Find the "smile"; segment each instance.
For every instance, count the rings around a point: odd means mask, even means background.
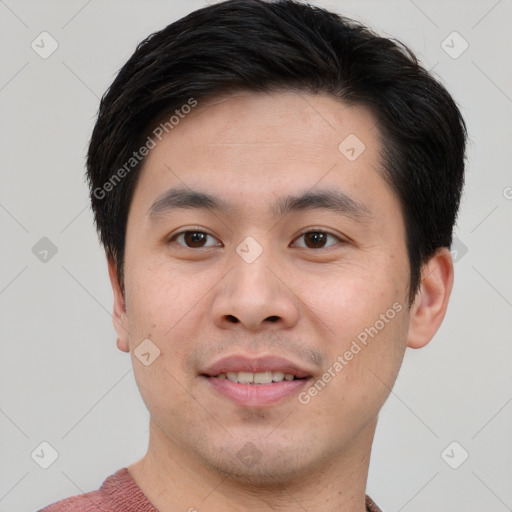
[[[293,374],[280,371],[270,371],[254,373],[245,371],[234,372],[221,373],[214,377],[244,384],[255,384],[262,385],[285,381],[291,381],[297,378]]]

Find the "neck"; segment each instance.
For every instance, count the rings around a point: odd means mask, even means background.
[[[172,512],[176,510],[195,512],[204,509],[215,511],[232,512],[243,510],[250,512],[255,511],[291,512],[300,509],[321,512],[365,512],[365,494],[371,447],[376,425],[376,419],[358,437],[345,453],[333,453],[331,457],[288,478],[275,477],[275,485],[254,485],[247,481],[236,480],[202,464],[183,447],[172,441],[151,420],[150,427],[150,439],[147,454],[139,461],[128,468],[132,477],[153,505],[161,512]]]

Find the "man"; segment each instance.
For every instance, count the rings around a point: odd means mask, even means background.
[[[194,12],[143,41],[103,97],[88,154],[88,176],[97,227],[105,248],[114,296],[114,321],[119,349],[131,354],[137,384],[151,416],[149,448],[143,459],[107,478],[100,490],[58,502],[43,511],[234,511],[297,510],[359,512],[380,510],[365,492],[372,443],[379,413],[396,379],[406,347],[421,348],[431,340],[444,318],[453,282],[453,268],[449,249],[463,184],[466,132],[464,122],[451,96],[420,65],[403,45],[378,36],[360,24],[318,8],[292,1],[230,0]]]

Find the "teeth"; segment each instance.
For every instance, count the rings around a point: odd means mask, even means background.
[[[232,372],[222,373],[216,376],[218,378],[246,384],[271,384],[272,382],[291,381],[295,379],[294,374],[286,374],[283,372],[278,371],[274,372],[269,371],[256,373],[241,371],[239,372]]]
[[[269,384],[273,382],[273,379],[272,372],[268,371],[270,372],[265,372],[255,373],[254,376],[254,380],[253,380],[255,384]]]
[[[238,382],[243,383],[253,383],[255,374],[248,372],[238,372]]]

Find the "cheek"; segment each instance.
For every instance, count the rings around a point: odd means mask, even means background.
[[[360,309],[349,308],[349,313],[343,312],[343,321],[338,321],[336,334],[331,335],[323,374],[317,378],[300,398],[302,403],[308,403],[316,422],[330,421],[335,429],[348,435],[360,432],[367,424],[373,420],[387,398],[398,374],[405,349],[405,331],[404,327],[407,323],[407,313],[400,303],[396,302],[380,308],[371,305]],[[347,430],[341,425],[352,425],[353,429]]]
[[[183,364],[190,346],[198,336],[193,332],[200,320],[198,298],[200,294],[199,285],[195,280],[183,277],[172,269],[161,265],[154,266],[150,264],[130,267],[130,280],[126,286],[128,301],[128,319],[130,335],[130,349],[135,378],[143,400],[154,417],[171,424],[175,417],[187,416],[187,393],[183,392],[183,387],[188,388],[190,384],[190,376],[184,373]],[[160,351],[158,357],[147,367],[138,360],[136,350],[142,340],[149,338]]]
[[[200,283],[182,275],[167,264],[146,264],[130,268],[130,280],[127,284],[127,292],[128,302],[127,307],[129,323],[134,332],[147,335],[149,330],[156,337],[161,338],[165,333],[169,333],[180,323],[180,319],[185,319],[190,314],[194,314],[194,304],[198,301]],[[139,261],[147,261],[147,258],[141,257]]]
[[[346,407],[358,411],[358,403],[380,405],[386,398],[399,370],[405,349],[408,320],[406,297],[408,274],[394,265],[394,258],[381,258],[372,265],[365,263],[362,258],[358,263],[341,265],[327,276],[303,276],[299,293],[301,300],[312,313],[309,317],[314,319],[322,332],[319,342],[327,355],[325,379],[333,383],[328,385],[331,390],[324,395],[326,402],[322,404],[329,409],[329,399],[334,403],[346,402]]]
[[[195,272],[184,273],[167,262],[134,266],[130,270],[130,281],[127,285],[128,307],[128,320],[130,335],[130,347],[132,354],[143,339],[150,338],[161,352],[154,365],[161,373],[158,379],[152,381],[152,372],[148,372],[137,360],[133,360],[137,380],[141,385],[142,389],[151,388],[157,392],[159,385],[165,385],[159,380],[164,379],[166,388],[171,389],[179,384],[169,376],[173,376],[181,383],[186,384],[191,377],[189,369],[185,366],[191,350],[204,335],[205,308],[208,304],[209,294],[216,281],[214,272],[198,276]],[[141,256],[140,261],[145,261]]]
[[[292,280],[295,284],[294,291],[306,306],[305,315],[309,308],[330,332],[331,337],[340,337],[344,339],[355,336],[366,327],[373,325],[396,302],[400,303],[404,310],[408,278],[403,269],[397,268],[393,257],[383,257],[366,261],[364,257],[347,259],[338,264],[304,270],[296,273]]]

